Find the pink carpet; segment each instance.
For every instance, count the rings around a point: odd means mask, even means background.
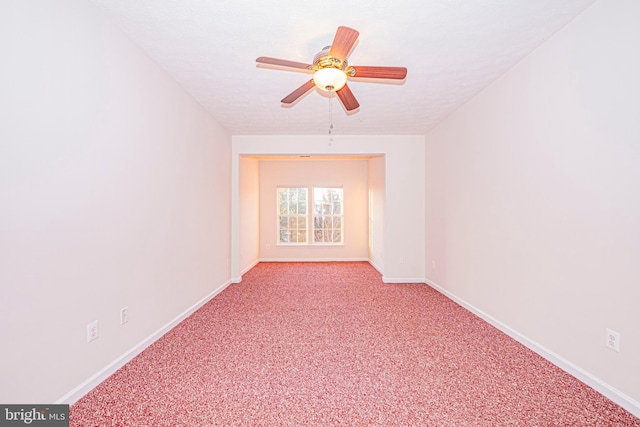
[[[639,419],[424,284],[383,284],[379,273],[366,262],[337,263],[260,263],[245,275],[242,282],[229,287],[71,407],[71,426],[640,426]]]

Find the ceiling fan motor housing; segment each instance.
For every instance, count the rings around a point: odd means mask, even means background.
[[[331,46],[326,46],[318,53],[314,56],[313,63],[313,69],[316,70],[327,68],[336,68],[345,71],[348,65],[347,60],[341,61],[340,59],[333,57],[329,55]]]

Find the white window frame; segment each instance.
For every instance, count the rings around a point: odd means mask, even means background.
[[[320,186],[316,185],[300,186],[289,186],[279,185],[276,189],[276,245],[281,246],[344,246],[344,231],[345,227],[344,218],[344,190],[342,186]],[[306,191],[306,199],[303,205],[307,211],[303,214],[299,213],[301,202],[297,201],[297,208],[292,211],[291,207],[287,201],[287,213],[281,213],[281,191],[286,190],[288,195],[292,189]],[[316,214],[315,198],[316,190],[340,190],[339,212],[336,211],[335,199],[329,200],[329,206],[325,206],[320,213]],[[290,241],[282,241],[283,233],[301,230],[301,222],[302,218],[305,232],[303,242],[299,241],[300,234],[296,234],[295,238],[291,239],[292,234],[289,234]],[[325,217],[324,223],[329,225],[328,229],[316,229],[316,219],[319,215]],[[323,240],[329,236],[333,240],[337,234],[339,241],[316,241],[318,231]],[[293,218],[295,226],[291,228]],[[335,229],[336,224],[339,225],[339,230]],[[282,228],[285,221],[287,228]],[[286,221],[282,220],[286,217]]]
[[[277,245],[307,245],[309,242],[309,224],[308,219],[309,207],[308,203],[309,199],[309,188],[305,186],[278,186],[276,191],[277,211]],[[290,190],[296,190],[299,194],[300,190],[305,190],[306,194],[303,205],[299,199],[296,202],[295,212],[291,212],[290,197]],[[289,212],[283,214],[281,211],[281,190],[287,190],[287,208]],[[289,232],[290,241],[282,241],[282,234]],[[286,217],[287,228],[283,228],[283,217]],[[304,233],[300,235],[301,225],[304,225]],[[295,221],[295,227],[291,228],[292,220]],[[299,210],[304,207],[305,212],[301,214]],[[304,241],[299,241],[302,235],[304,236]],[[295,238],[290,238],[293,237],[292,232],[296,232]]]
[[[310,214],[312,237],[312,244],[319,245],[327,245],[332,246],[344,244],[344,191],[342,187],[334,186],[314,186],[312,189],[313,195],[312,214]],[[319,200],[317,197],[317,191],[321,191],[325,192],[329,189],[329,200],[322,198],[319,210],[317,205]],[[328,226],[321,228],[316,228],[318,224]],[[335,199],[334,196],[339,193],[339,199]],[[325,218],[323,220],[318,221],[319,217]],[[340,240],[335,240],[337,235]],[[323,240],[317,241],[318,237]]]

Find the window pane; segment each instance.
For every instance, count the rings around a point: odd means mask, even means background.
[[[286,191],[287,190],[283,191],[285,189],[278,189],[278,193],[279,213],[282,214],[286,214],[288,210],[287,195]]]
[[[299,243],[303,243],[306,242],[306,230],[299,230],[297,233],[297,240]]]
[[[330,229],[332,228],[332,224],[331,217],[329,216],[323,218],[323,229]]]
[[[284,243],[288,243],[290,242],[289,235],[289,231],[285,230],[281,230],[280,233],[280,242]]]
[[[298,193],[297,189],[289,189],[288,193],[289,201],[289,206],[288,213],[291,214],[297,214]]]
[[[341,224],[342,222],[342,218],[340,217],[333,217],[333,228],[336,229],[340,229],[342,228]]]
[[[342,241],[342,234],[340,230],[335,230],[333,231],[333,235],[332,242],[335,243],[341,243]]]
[[[285,230],[287,229],[289,224],[288,217],[282,216],[279,221],[280,226],[280,230]]]

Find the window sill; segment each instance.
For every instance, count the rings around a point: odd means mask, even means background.
[[[343,243],[289,243],[276,243],[276,247],[343,247],[346,245]]]

